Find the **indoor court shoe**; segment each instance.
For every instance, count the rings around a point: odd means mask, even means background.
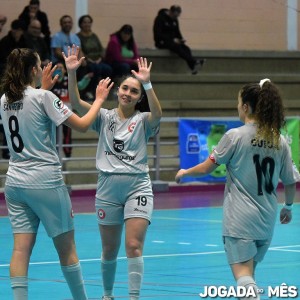
[[[103,295],[102,300],[114,300],[114,298],[110,296],[104,296]]]

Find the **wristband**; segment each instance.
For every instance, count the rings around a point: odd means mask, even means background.
[[[287,205],[288,204],[284,204],[283,208],[284,208],[291,211],[292,210],[293,204]]]
[[[145,91],[148,90],[152,89],[152,85],[150,80],[149,82],[145,83],[142,84]]]

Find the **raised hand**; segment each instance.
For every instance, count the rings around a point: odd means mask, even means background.
[[[84,61],[85,57],[80,57],[82,58],[78,59],[79,51],[80,53],[80,48],[77,46],[73,44],[71,48],[69,45],[67,56],[63,51],[62,53],[63,59],[64,57],[66,67],[68,71],[76,71],[82,63]]]
[[[109,93],[111,89],[114,84],[108,76],[107,78],[100,80],[100,81],[96,89],[96,100],[98,100],[104,102],[108,96]]]
[[[59,75],[56,75],[53,79],[53,74],[57,67],[55,65],[52,69],[52,62],[49,62],[43,69],[42,73],[41,88],[47,90],[51,90],[57,81],[59,77]]]
[[[146,58],[141,57],[137,59],[138,68],[138,72],[137,72],[133,70],[131,71],[134,76],[142,83],[146,83],[150,81],[150,73],[152,65],[152,62],[149,63],[149,66]]]

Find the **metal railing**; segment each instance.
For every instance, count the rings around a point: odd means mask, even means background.
[[[162,166],[162,160],[175,159],[179,159],[179,152],[177,148],[174,154],[170,154],[169,151],[163,151],[162,147],[178,147],[179,143],[177,137],[174,137],[174,140],[169,138],[166,140],[162,138],[160,132],[153,138],[151,138],[148,144],[148,147],[152,147],[154,153],[148,156],[149,164],[149,169],[152,174],[153,180],[158,181],[160,180],[161,172],[166,171],[175,171],[179,166]],[[90,143],[81,143],[63,144],[63,139],[62,126],[59,126],[57,134],[57,147],[58,153],[62,166],[62,172],[64,176],[72,175],[91,174],[97,174],[98,172],[95,167],[91,168],[75,170],[69,170],[67,165],[71,162],[95,161],[95,157],[87,156],[75,156],[68,158],[64,156],[63,148],[67,146],[67,147],[78,148],[94,148],[96,151],[97,145],[97,141]],[[1,170],[0,179],[4,179],[6,175],[5,175],[8,165],[9,160],[5,159],[0,159]],[[161,123],[161,127],[166,126],[170,123],[178,123],[179,118],[162,118]],[[0,146],[1,152],[6,147]],[[83,185],[86,182],[82,182]],[[82,153],[83,151],[79,152]]]

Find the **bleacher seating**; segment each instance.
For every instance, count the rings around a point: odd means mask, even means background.
[[[164,117],[210,117],[237,116],[237,95],[240,88],[245,84],[251,82],[258,82],[263,78],[269,78],[281,88],[288,116],[294,116],[300,114],[300,86],[299,82],[300,60],[300,52],[254,51],[212,51],[204,50],[194,51],[195,57],[203,57],[207,60],[202,70],[196,75],[191,75],[184,61],[167,50],[147,49],[142,49],[139,54],[153,62],[151,80],[162,106]],[[161,148],[161,155],[170,154],[178,157],[171,159],[160,159],[161,166],[175,169],[179,167],[178,146],[171,145]],[[174,141],[178,140],[177,122],[171,123],[162,123],[160,134],[162,141]],[[73,144],[90,142],[97,143],[97,136],[93,131],[83,134],[73,131]],[[68,170],[78,169],[95,170],[95,160],[89,161],[73,161],[66,164]],[[73,157],[82,156],[95,157],[95,148],[76,148],[73,152]],[[83,180],[81,175],[68,175],[65,180],[70,184],[78,184]],[[161,180],[173,181],[175,172],[166,171],[161,173]],[[96,174],[84,175],[85,181],[96,183]],[[117,105],[116,101],[112,98],[104,103],[106,108],[111,108]],[[149,146],[149,154],[153,154],[153,149]]]

